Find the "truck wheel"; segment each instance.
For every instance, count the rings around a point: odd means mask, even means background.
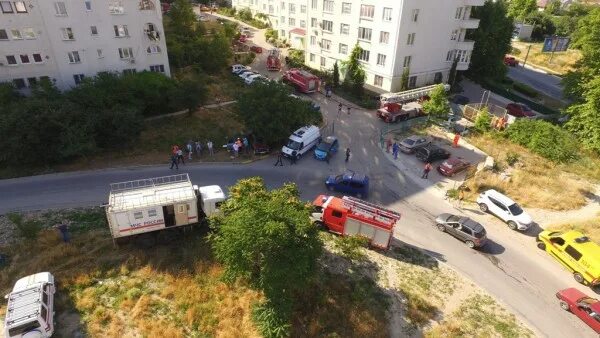
[[[488,210],[488,208],[486,204],[485,203],[481,203],[480,202],[479,207],[482,212],[487,212]]]
[[[518,229],[517,224],[513,221],[508,221],[508,227],[512,230],[516,230]]]
[[[575,280],[579,283],[585,285],[585,280],[581,274],[577,272],[575,272],[574,275],[573,274]]]
[[[469,240],[465,241],[465,243],[469,248],[473,249],[475,246],[474,242]]]
[[[566,311],[570,311],[570,307],[569,306],[566,302],[562,301],[561,300],[559,304],[562,309]]]
[[[317,228],[322,229],[326,229],[326,228],[323,222],[321,221],[314,221],[313,223]]]
[[[536,244],[539,249],[544,250],[545,250],[546,247],[544,242],[537,242],[537,244]]]

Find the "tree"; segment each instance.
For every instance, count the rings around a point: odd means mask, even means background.
[[[491,126],[492,118],[487,107],[484,107],[479,113],[476,118],[474,126],[474,129],[482,133],[486,132],[491,130]]]
[[[181,108],[187,109],[190,114],[194,113],[198,107],[206,101],[208,95],[205,77],[201,73],[192,72],[190,73],[186,73],[179,78],[170,95],[174,111]]]
[[[195,32],[197,23],[196,17],[191,2],[187,0],[177,0],[171,5],[168,16],[170,19],[167,26],[170,32],[180,37],[186,37],[191,38],[195,36]]]
[[[249,131],[257,136],[262,138],[271,145],[278,145],[286,139],[291,132],[302,126],[319,123],[322,118],[321,113],[311,108],[311,103],[303,100],[290,98],[290,90],[288,86],[273,82],[253,84],[248,91],[242,94],[238,100],[238,112],[239,116]]]
[[[255,319],[259,320],[258,325],[264,335],[282,337],[288,335],[289,323],[296,295],[305,290],[318,270],[317,260],[322,252],[322,243],[319,238],[317,228],[311,224],[309,217],[310,206],[300,200],[298,190],[295,184],[289,183],[278,189],[268,191],[262,178],[256,177],[242,180],[229,189],[229,198],[221,207],[222,215],[211,219],[210,223],[215,232],[211,239],[216,258],[225,265],[224,278],[231,283],[238,279],[243,279],[264,293],[266,301],[255,309]]]
[[[503,58],[511,49],[511,39],[513,31],[513,20],[506,15],[506,5],[504,1],[500,0],[495,2],[490,1],[486,1],[483,7],[473,7],[473,16],[480,19],[479,27],[468,34],[470,39],[475,41],[475,45],[471,55],[471,62],[468,73],[472,78],[479,79],[489,78],[496,79],[503,78],[506,72],[506,68],[503,62]]]
[[[600,154],[600,78],[598,76],[583,86],[583,102],[572,105],[566,109],[566,113],[571,117],[565,127],[579,137],[579,139],[586,148],[594,151]]]
[[[364,89],[363,87],[365,82],[366,74],[363,66],[359,60],[360,55],[363,51],[359,44],[357,43],[351,52],[348,60],[342,61],[341,65],[343,70],[345,74],[343,84],[351,89],[354,94],[358,96],[362,96]]]
[[[555,25],[550,15],[544,12],[535,11],[529,14],[524,20],[526,23],[534,25],[531,37],[533,41],[542,41],[547,35],[551,35],[555,33],[556,29]]]
[[[333,81],[333,85],[334,87],[338,87],[340,83],[340,76],[338,64],[337,60],[336,60],[333,67],[333,75],[332,73]]]
[[[446,91],[443,84],[438,84],[432,91],[430,95],[430,99],[424,102],[423,106],[423,110],[433,117],[446,118],[451,109],[448,99]]]
[[[528,15],[533,12],[537,11],[537,4],[536,0],[510,0],[508,7],[508,16],[514,19],[522,20]]]
[[[547,13],[551,15],[560,15],[562,11],[562,4],[560,0],[552,0],[547,3],[545,9],[544,7],[544,12]]]
[[[400,90],[403,91],[407,90],[408,88],[408,83],[409,79],[410,71],[408,67],[404,67],[401,77],[401,81]]]

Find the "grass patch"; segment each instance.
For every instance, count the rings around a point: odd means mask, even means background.
[[[334,246],[337,252],[343,257],[353,260],[360,261],[366,258],[365,254],[362,249],[367,247],[369,243],[369,239],[365,237],[361,236],[340,236],[335,239]]]
[[[516,320],[515,316],[509,313],[499,305],[490,297],[485,295],[475,294],[465,300],[458,309],[439,325],[424,334],[425,337],[512,337],[533,337],[533,332],[523,326]]]
[[[552,70],[553,73],[564,74],[569,71],[574,70],[574,64],[582,57],[580,50],[570,49],[565,52],[555,52],[550,61],[551,53],[541,53],[543,43],[512,42],[513,50],[516,49],[520,51],[520,53],[516,54],[522,63],[524,57],[527,53],[527,49],[530,44],[532,46],[527,59],[527,64],[543,67]]]
[[[494,158],[498,171],[508,171],[511,175],[510,180],[502,180],[496,171],[482,171],[466,182],[468,189],[465,195],[466,199],[474,201],[479,192],[492,188],[507,194],[521,204],[527,207],[555,210],[570,210],[580,208],[587,204],[586,196],[593,190],[593,182],[600,180],[600,160],[594,157],[584,156],[574,162],[566,164],[557,164],[534,154],[525,148],[515,144],[496,134],[486,134],[468,136],[468,141]],[[520,154],[516,160],[514,154]]]
[[[548,230],[563,231],[572,230],[576,230],[581,232],[585,234],[596,243],[600,243],[600,214],[593,218],[581,221],[558,224],[554,224],[547,227]]]

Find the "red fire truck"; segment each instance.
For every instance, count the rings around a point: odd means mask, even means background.
[[[316,76],[304,70],[293,68],[286,71],[283,75],[283,80],[290,83],[296,87],[298,91],[305,93],[312,93],[318,91],[320,83],[320,79]]]
[[[390,123],[394,123],[423,115],[422,106],[417,102],[410,102],[406,104],[402,104],[393,102],[387,102],[383,104],[383,107],[377,110],[376,115],[380,118],[385,122]]]
[[[281,70],[281,63],[279,50],[276,47],[275,49],[271,49],[268,54],[266,62],[267,68],[270,71],[277,71]]]
[[[311,216],[313,222],[324,226],[330,231],[345,236],[359,235],[368,238],[372,246],[385,249],[389,248],[395,226],[401,217],[400,213],[395,212],[372,203],[352,197],[346,196],[340,198],[333,196],[320,195],[312,202],[316,209]]]

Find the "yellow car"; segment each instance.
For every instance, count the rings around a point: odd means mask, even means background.
[[[600,245],[592,241],[582,233],[574,230],[564,232],[552,231],[547,230],[540,233],[537,238],[537,247],[546,251],[559,262],[572,272],[575,280],[580,283],[592,286],[600,285]]]

